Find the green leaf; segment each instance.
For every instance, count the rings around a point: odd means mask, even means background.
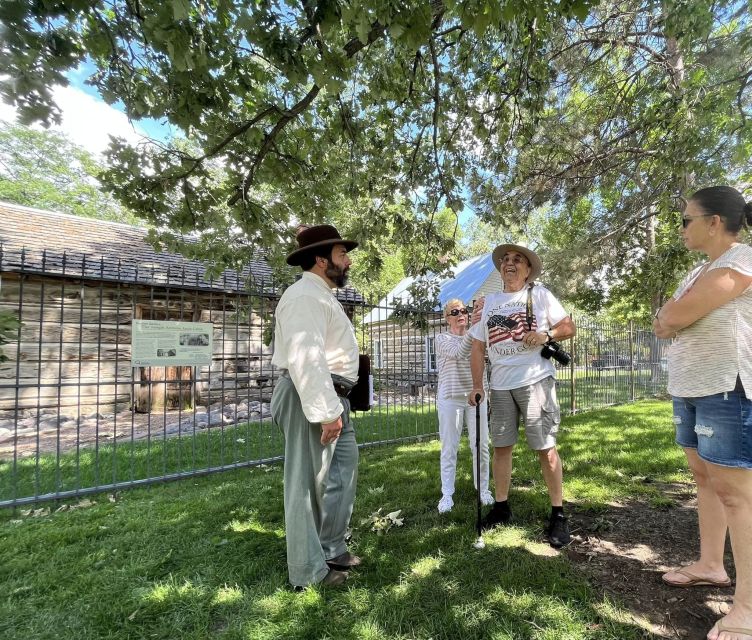
[[[368,19],[368,15],[364,12],[358,16],[358,21],[356,25],[356,32],[361,43],[366,44],[368,43],[368,39],[371,28],[371,25]]]
[[[484,11],[476,15],[475,20],[473,24],[473,29],[475,33],[478,37],[482,37],[486,30],[490,22],[491,17],[490,12]]]
[[[590,3],[585,0],[575,0],[572,5],[572,10],[577,19],[584,21],[588,16],[590,12]]]
[[[188,18],[190,14],[191,4],[190,0],[172,0],[172,4],[173,16],[176,21],[184,20]]]
[[[389,31],[392,37],[398,40],[403,33],[404,33],[405,29],[404,25],[397,23],[392,23],[389,27]]]

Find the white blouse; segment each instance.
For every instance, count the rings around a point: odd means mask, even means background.
[[[752,286],[750,286],[741,295],[722,306],[715,309],[678,333],[670,348],[668,356],[669,381],[668,390],[671,395],[679,397],[701,397],[733,390],[739,376],[748,398],[752,396]],[[690,273],[682,282],[673,297],[677,300],[685,293],[704,270],[727,268],[748,276],[752,274],[752,247],[740,243],[733,246],[713,262],[701,265]]]
[[[470,363],[470,356],[473,339],[468,332],[461,336],[448,332],[437,334],[435,341],[435,347],[437,359],[438,379],[437,398],[441,399],[450,398],[457,398],[465,396],[471,392],[473,387]],[[486,377],[484,372],[484,382]]]
[[[304,272],[298,281],[285,290],[275,311],[274,349],[272,363],[276,368],[288,370],[291,379],[300,397],[303,412],[310,423],[331,422],[342,414],[343,406],[334,389],[331,374],[336,374],[355,382],[358,376],[358,346],[353,327],[333,291],[321,277],[311,272]]]

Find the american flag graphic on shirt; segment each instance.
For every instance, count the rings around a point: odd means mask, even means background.
[[[488,331],[488,345],[490,346],[496,343],[510,339],[516,342],[521,342],[524,334],[528,332],[528,329],[525,311],[519,311],[505,316],[505,317],[516,322],[516,326],[511,330],[495,321],[496,318],[502,319],[502,317],[495,314],[489,317],[487,321]],[[537,331],[537,323],[535,315],[533,315],[532,324],[532,331]]]

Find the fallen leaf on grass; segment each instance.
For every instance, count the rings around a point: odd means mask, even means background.
[[[381,507],[377,511],[361,521],[361,525],[367,526],[370,525],[370,529],[378,535],[383,535],[390,530],[393,526],[400,527],[404,525],[404,518],[400,518],[401,510],[394,511],[384,515],[381,514]]]
[[[68,504],[62,504],[59,508],[55,510],[55,514],[56,513],[62,512],[70,510],[86,508],[96,505],[96,502],[92,501],[88,499],[81,499],[78,503]]]

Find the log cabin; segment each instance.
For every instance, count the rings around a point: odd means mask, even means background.
[[[0,311],[9,312],[22,322],[20,329],[3,348],[7,361],[0,364],[0,420],[56,409],[58,413],[115,412],[130,409],[145,413],[250,399],[268,402],[276,376],[270,363],[272,349],[270,343],[273,310],[280,293],[262,249],[239,271],[227,270],[212,278],[205,264],[168,251],[157,250],[147,239],[148,229],[0,202]],[[131,324],[134,319],[212,323],[212,363],[205,366],[131,367]],[[352,288],[338,290],[338,297],[352,317],[354,306],[363,304],[363,298]]]

